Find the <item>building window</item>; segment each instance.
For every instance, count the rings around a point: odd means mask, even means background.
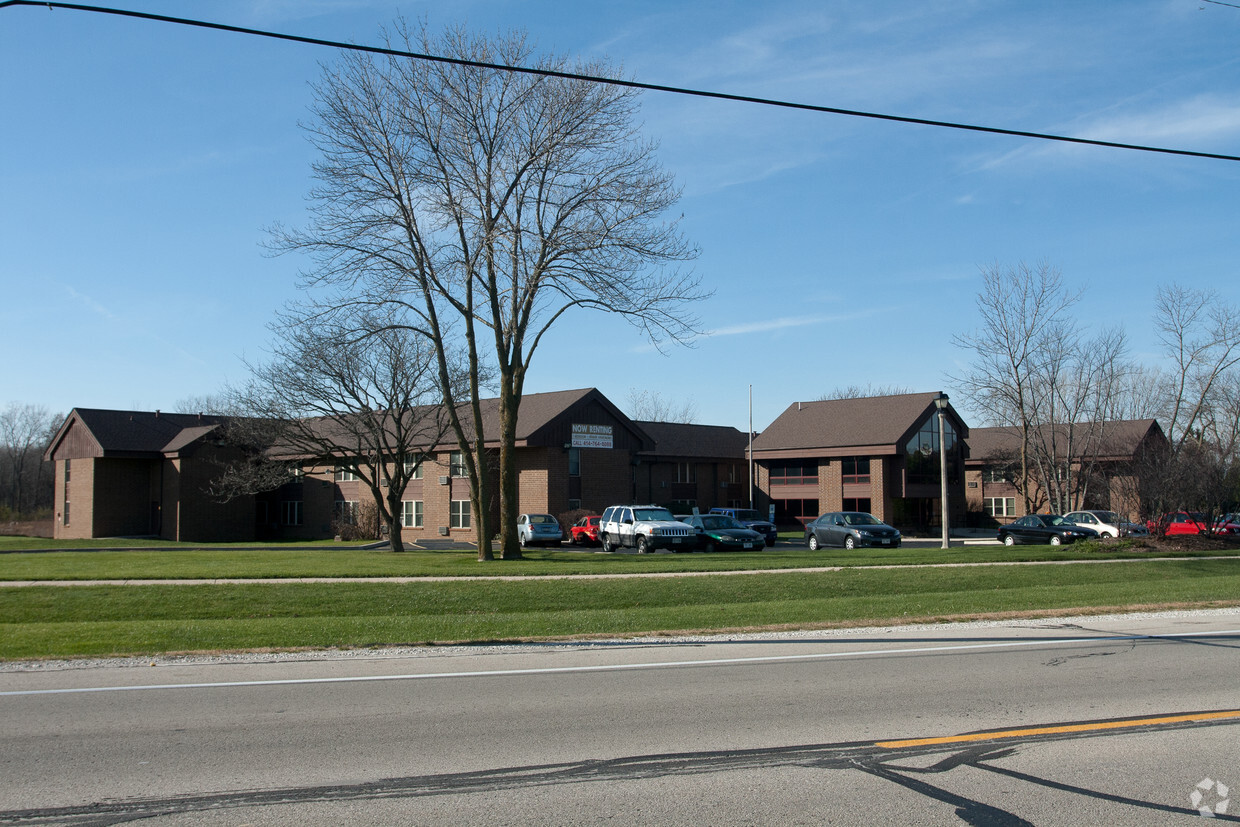
[[[344,482],[357,481],[359,477],[355,468],[340,466],[336,468],[334,479],[338,482]]]
[[[354,501],[336,500],[334,512],[336,520],[342,524],[353,525],[357,525],[358,511],[358,502]]]
[[[302,507],[303,503],[300,501],[282,501],[281,505],[282,519],[282,524],[290,526],[297,526],[302,525]]]
[[[402,501],[402,526],[408,528],[419,528],[423,527],[423,501],[407,501]]]
[[[775,522],[780,525],[786,525],[798,523],[804,525],[819,516],[819,501],[815,499],[785,499],[772,501],[775,506]]]
[[[989,483],[1004,483],[1009,481],[1008,469],[1004,467],[999,467],[991,466],[983,469],[983,481]]]
[[[991,497],[984,499],[986,513],[990,516],[995,517],[1012,517],[1016,516],[1015,497]]]
[[[423,479],[424,475],[423,464],[423,457],[419,457],[415,459],[406,457],[403,463],[404,471],[408,478],[412,480],[418,480]]]
[[[696,483],[696,465],[688,462],[678,462],[676,465],[676,483]]]
[[[845,498],[842,500],[843,510],[846,511],[863,512],[867,513],[871,512],[871,498]]]
[[[569,510],[572,511],[581,509],[581,499],[576,499],[570,498],[568,501]]]
[[[775,485],[806,485],[817,484],[818,478],[818,465],[816,461],[806,460],[807,461],[772,462],[770,466],[770,484]]]
[[[468,475],[468,471],[466,465],[463,452],[459,451],[453,451],[450,455],[450,474],[454,477],[464,477]]]
[[[940,482],[941,476],[938,429],[938,415],[931,415],[917,433],[912,436],[907,443],[905,455],[907,482],[911,484],[936,484]],[[955,482],[957,474],[956,453],[956,436],[950,419],[944,422],[944,430],[948,455],[947,468],[949,481]]]
[[[581,476],[581,452],[579,448],[570,448],[568,452],[568,472],[570,476],[578,477]]]
[[[846,484],[870,484],[870,457],[846,457],[841,459],[842,471],[842,482]],[[867,509],[845,509],[849,510],[869,510]]]
[[[69,484],[71,476],[71,461],[66,458],[64,468],[64,492],[62,512],[64,526],[70,526],[70,503]]]
[[[471,512],[470,509],[471,504],[469,500],[453,500],[451,503],[451,513],[450,524],[452,528],[469,528]]]

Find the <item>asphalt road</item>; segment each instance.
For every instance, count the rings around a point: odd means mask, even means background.
[[[417,654],[210,664],[88,665],[0,670],[0,824],[244,825],[249,824],[626,824],[688,825],[879,824],[1200,824],[1199,806],[1228,824],[1231,786],[1240,792],[1240,615],[1233,611],[1162,618],[1129,617],[902,628],[777,637],[455,648]]]

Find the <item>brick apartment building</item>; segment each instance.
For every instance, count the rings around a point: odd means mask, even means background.
[[[754,440],[753,449],[762,508],[773,503],[776,522],[781,525],[809,522],[823,512],[845,510],[868,512],[887,523],[910,529],[927,529],[941,525],[941,471],[936,392],[794,403]],[[965,513],[964,463],[969,429],[949,405],[946,410],[945,431],[950,521],[958,526]]]
[[[334,521],[356,514],[371,494],[350,470],[349,457],[308,463],[281,489],[220,502],[207,495],[207,484],[239,456],[222,437],[224,419],[212,416],[79,408],[71,411],[44,456],[55,463],[57,502],[53,531],[56,538],[150,536],[194,542],[330,538]],[[560,514],[579,508],[600,512],[610,504],[638,501],[692,503],[704,508],[735,503],[748,484],[744,472],[746,435],[733,428],[633,422],[595,388],[528,395],[523,398],[516,432],[519,510]],[[403,499],[401,519],[405,538],[447,537],[471,542],[475,539],[468,480],[456,443],[428,446]],[[483,400],[484,433],[498,434],[498,400]],[[491,514],[498,519],[497,500]]]
[[[1111,510],[1128,519],[1136,520],[1140,514],[1137,479],[1139,459],[1149,451],[1166,447],[1167,441],[1156,419],[1109,421],[1100,426],[1085,422],[1074,426],[1078,433],[1071,439],[1064,426],[1058,426],[1055,436],[1062,451],[1072,444],[1074,456],[1068,458],[1074,474],[1080,475],[1082,501],[1077,507]],[[974,428],[969,435],[970,453],[965,463],[966,492],[970,511],[978,515],[988,524],[1005,524],[1025,515],[1024,498],[1017,482],[1020,472],[1020,429],[1013,427]],[[1030,500],[1034,513],[1046,511],[1047,498],[1037,482],[1038,472],[1030,459]],[[1034,439],[1045,445],[1051,443],[1049,429],[1044,428]]]

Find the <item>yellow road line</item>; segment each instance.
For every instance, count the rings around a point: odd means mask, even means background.
[[[876,746],[887,748],[896,748],[969,742],[1031,736],[1116,729],[1187,722],[1240,718],[1240,710],[1230,710],[1139,719],[1081,724],[1040,727],[968,734],[964,735],[894,741],[877,742]]]

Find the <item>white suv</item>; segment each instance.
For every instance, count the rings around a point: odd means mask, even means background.
[[[600,521],[599,534],[603,550],[609,552],[621,547],[634,547],[640,555],[656,549],[690,550],[696,545],[696,530],[684,523],[677,521],[667,509],[655,505],[609,506],[604,512]]]

